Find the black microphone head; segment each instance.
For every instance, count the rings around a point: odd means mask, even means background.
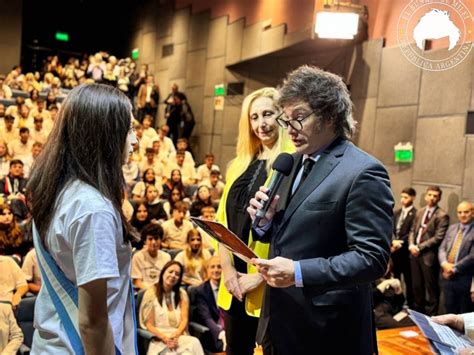
[[[283,175],[288,176],[290,173],[292,169],[294,161],[294,159],[292,155],[288,153],[281,153],[276,159],[273,164],[272,166],[273,170],[275,170],[283,174]]]

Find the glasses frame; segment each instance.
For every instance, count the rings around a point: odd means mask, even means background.
[[[299,119],[292,119],[286,120],[282,118],[283,115],[287,116],[283,110],[276,118],[277,119],[275,119],[278,125],[283,128],[286,129],[290,126],[296,131],[298,132],[302,130],[303,128],[302,122],[310,116],[315,113],[315,110],[314,110],[310,112],[310,113],[303,117]],[[294,126],[296,125],[294,124],[298,124],[299,128]]]

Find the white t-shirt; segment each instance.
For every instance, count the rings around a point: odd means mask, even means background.
[[[0,301],[12,302],[12,298],[16,289],[17,289],[21,286],[27,285],[26,278],[22,271],[18,265],[12,257],[0,255]]]
[[[27,281],[31,282],[38,285],[41,285],[41,275],[37,258],[36,251],[35,249],[31,249],[26,255],[22,266],[22,270],[26,277]]]
[[[132,268],[131,275],[132,279],[141,279],[147,288],[155,284],[159,281],[159,276],[165,264],[171,260],[171,256],[167,253],[163,251],[158,250],[157,256],[153,258],[147,251],[146,249],[143,249],[134,254],[132,261]]]
[[[109,320],[112,329],[115,345],[124,354],[133,354],[135,350],[133,328],[133,320],[131,310],[130,279],[131,247],[129,243],[124,244],[120,217],[109,200],[105,199],[95,188],[76,180],[64,189],[56,204],[56,210],[45,238],[46,248],[65,275],[77,287],[99,279],[107,279],[107,299]],[[36,301],[34,323],[35,330],[31,354],[72,354],[73,350],[46,287],[42,287]]]

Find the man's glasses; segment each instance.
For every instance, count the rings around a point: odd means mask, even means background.
[[[289,125],[291,127],[296,131],[300,131],[303,129],[302,122],[307,118],[312,115],[315,111],[311,111],[310,113],[306,115],[298,114],[295,118],[291,119],[283,112],[276,118],[276,122],[282,127],[286,129]]]

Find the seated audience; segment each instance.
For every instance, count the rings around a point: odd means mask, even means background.
[[[8,152],[7,146],[5,142],[0,140],[0,179],[2,179],[9,174],[10,162],[11,158]]]
[[[163,247],[170,249],[179,249],[183,250],[186,248],[186,244],[187,238],[189,231],[193,229],[193,226],[191,222],[185,218],[188,209],[186,203],[182,202],[176,202],[172,209],[172,218],[163,223],[162,225],[164,232]]]
[[[20,227],[14,217],[12,206],[5,204],[0,204],[0,244],[5,255],[14,256],[16,260],[21,261],[22,259],[27,253],[31,244],[25,241],[24,235]]]
[[[34,116],[33,123],[34,123],[34,127],[30,130],[30,135],[33,142],[37,142],[43,144],[45,144],[47,140],[49,132],[43,127],[44,119],[43,117],[39,116]]]
[[[225,351],[225,337],[224,318],[223,311],[218,308],[217,303],[217,298],[222,271],[219,256],[216,255],[211,257],[206,263],[207,281],[196,288],[196,296],[197,312],[202,324],[209,328],[213,339],[213,346],[210,350],[214,352],[220,352]]]
[[[139,164],[139,169],[141,173],[143,173],[148,169],[153,169],[157,177],[161,180],[163,175],[163,166],[160,161],[156,160],[155,157],[155,153],[153,149],[154,148],[146,148],[145,158],[147,159],[141,161]]]
[[[11,99],[12,97],[12,92],[9,86],[5,84],[5,75],[0,75],[0,98],[3,99]]]
[[[127,186],[127,192],[131,192],[133,188],[139,180],[140,178],[140,174],[139,170],[138,165],[135,161],[134,162],[131,156],[130,156],[127,162],[127,163],[122,166],[122,170],[124,177],[125,182]]]
[[[205,184],[209,187],[212,201],[216,203],[218,203],[220,200],[222,196],[224,189],[225,185],[223,181],[220,180],[220,175],[221,175],[219,170],[212,170],[210,174],[210,179],[205,181],[201,184]]]
[[[33,247],[27,254],[23,262],[22,269],[28,283],[28,288],[30,292],[37,295],[41,287],[42,281],[41,274],[37,258],[36,251]]]
[[[185,152],[178,150],[176,153],[176,159],[174,160],[170,157],[169,163],[167,166],[167,170],[170,171],[176,169],[180,170],[182,176],[182,180],[185,187],[187,187],[195,185],[197,180],[196,175],[195,169],[193,165],[184,163],[185,156]]]
[[[11,355],[17,354],[23,342],[24,337],[21,329],[18,325],[12,308],[9,304],[0,303],[0,354]]]
[[[22,297],[28,292],[28,285],[25,276],[14,259],[8,256],[0,255],[0,303],[6,303],[11,304],[11,307],[15,310],[20,302]],[[0,253],[2,249],[1,240],[0,242]]]
[[[181,264],[175,261],[170,261],[164,266],[159,278],[159,282],[155,286],[148,289],[143,297],[139,313],[139,321],[141,327],[151,332],[155,338],[151,341],[147,355],[166,354],[185,354],[200,355],[204,354],[201,344],[197,338],[190,336],[186,333],[189,320],[189,300],[185,291],[180,288],[183,271]]]
[[[197,190],[195,199],[192,203],[190,209],[190,215],[194,217],[198,217],[201,216],[202,212],[201,211],[203,207],[208,207],[213,206],[211,207],[218,208],[212,200],[209,187],[205,185],[201,185]]]
[[[30,110],[36,108],[39,97],[39,91],[35,89],[31,91],[30,90],[29,96],[30,97],[25,100],[25,104]]]
[[[157,283],[159,279],[159,275],[165,264],[171,260],[170,254],[160,250],[163,237],[163,230],[161,226],[157,224],[151,223],[144,227],[141,233],[141,237],[144,244],[144,248],[135,253],[132,258],[131,277],[133,281],[133,285],[137,288],[141,289],[145,289]]]
[[[26,127],[22,127],[19,131],[19,139],[16,139],[8,144],[8,148],[9,152],[14,159],[18,159],[23,160],[31,154],[32,147],[34,142],[30,138],[30,130]]]
[[[171,171],[171,172],[168,179],[167,180],[163,185],[163,192],[162,197],[165,199],[169,199],[171,190],[176,187],[184,191],[184,186],[182,182],[182,178],[180,169],[175,169]]]
[[[190,165],[194,167],[195,166],[195,162],[192,154],[189,150],[189,144],[187,139],[185,138],[180,138],[177,140],[176,151],[183,151],[185,155],[184,160],[184,164]],[[172,161],[176,160],[176,152],[173,152],[169,154],[169,159]]]
[[[41,153],[43,149],[43,144],[39,142],[35,142],[32,146],[31,154],[29,156],[25,157],[23,161],[24,163],[24,167],[23,169],[25,178],[28,178],[32,167],[37,158]]]
[[[24,165],[22,161],[17,159],[10,160],[10,165],[9,174],[0,180],[0,193],[4,195],[11,203],[13,212],[16,217],[21,220],[25,219],[28,215],[28,210],[26,206],[25,197],[25,191],[27,180],[22,176],[24,175],[23,168]]]
[[[143,124],[143,135],[148,138],[150,142],[153,142],[157,137],[158,136],[156,130],[152,127],[153,119],[150,115],[146,115],[144,116],[142,126]]]
[[[198,182],[201,182],[206,181],[210,179],[210,175],[212,170],[216,170],[218,171],[220,170],[218,166],[214,164],[214,160],[215,160],[214,154],[210,153],[207,153],[205,157],[204,164],[200,165],[197,169],[197,178]]]
[[[181,263],[183,266],[184,271],[183,276],[183,283],[192,286],[197,286],[203,283],[206,276],[205,263],[211,256],[210,252],[206,249],[203,248],[202,237],[197,229],[193,229],[188,232],[185,249],[176,255],[175,260]]]
[[[163,207],[169,219],[171,218],[171,213],[175,203],[180,202],[186,202],[186,204],[188,200],[185,196],[184,190],[177,186],[172,189],[172,190],[167,200],[164,202]]]
[[[146,151],[147,148],[151,148],[152,146],[152,142],[150,138],[144,135],[144,131],[143,127],[140,123],[136,123],[134,126],[135,131],[137,138],[139,142],[139,150],[142,155],[144,155]]]
[[[153,222],[160,223],[166,221],[168,218],[167,214],[164,209],[161,201],[159,197],[159,193],[155,185],[150,185],[146,186],[145,195],[145,203],[147,207],[149,219]]]
[[[169,132],[169,128],[166,124],[161,126],[158,132],[158,139],[160,140],[161,144],[161,150],[167,154],[167,156],[176,151],[173,141],[168,136]]]
[[[140,233],[145,226],[150,223],[150,222],[147,209],[145,203],[139,203],[134,209],[134,210],[131,221],[131,225],[136,228],[136,230]],[[135,245],[137,249],[141,249],[143,243],[139,242]]]
[[[14,141],[15,140],[19,137],[19,130],[15,127],[14,126],[15,117],[13,115],[9,115],[7,114],[4,119],[4,127],[3,127],[0,132],[1,136],[1,139],[7,144]]]
[[[148,168],[143,172],[142,181],[138,182],[132,190],[132,200],[136,201],[140,201],[140,202],[145,200],[145,192],[147,185],[151,185],[155,186],[160,196],[163,192],[163,188],[161,183],[161,179],[158,177],[157,179],[154,169]]]

